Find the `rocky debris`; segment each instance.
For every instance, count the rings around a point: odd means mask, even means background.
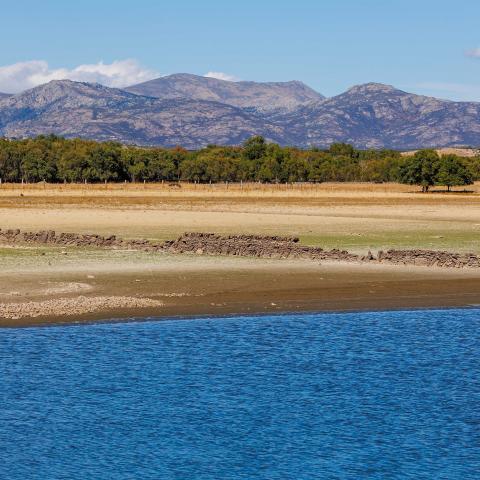
[[[33,301],[18,303],[0,303],[0,319],[12,319],[31,318],[53,316],[69,316],[92,313],[99,311],[118,309],[126,309],[163,307],[164,303],[160,301],[148,298],[138,297],[114,296],[81,296],[73,298],[60,298],[41,301]]]
[[[58,233],[52,230],[47,230],[36,232],[23,232],[18,229],[0,230],[0,243],[9,244],[38,244],[42,245],[123,249],[129,249],[149,251],[164,251],[174,253],[189,253],[201,255],[225,255],[266,258],[301,258],[321,260],[346,261],[359,261],[363,257],[341,250],[335,249],[328,251],[318,247],[303,246],[299,244],[299,239],[295,237],[242,235],[221,236],[211,233],[185,233],[177,239],[160,243],[156,243],[145,240],[125,240],[112,235],[107,237],[92,234]]]
[[[266,258],[300,258],[320,260],[349,261],[358,261],[360,256],[336,249],[327,251],[319,247],[302,246],[298,243],[299,239],[295,237],[263,236],[242,235],[222,236],[210,233],[186,233],[176,240],[164,243],[165,247],[171,253],[193,253],[209,255],[223,255]]]
[[[425,250],[415,249],[417,250],[396,250],[392,249],[385,252],[381,251],[378,254],[378,261],[382,263],[424,266],[432,267],[465,268],[463,267],[476,268],[480,268],[480,257],[471,253],[462,254],[443,251]]]
[[[317,247],[300,245],[297,237],[246,235],[237,235],[223,236],[212,233],[201,233],[195,232],[185,233],[175,240],[169,240],[157,243],[142,239],[125,240],[114,236],[103,236],[91,234],[60,233],[50,230],[35,232],[23,232],[18,229],[0,230],[0,243],[12,245],[19,244],[37,244],[41,245],[124,249],[181,254],[216,255],[282,259],[306,259],[322,261],[351,262],[372,262],[393,264],[443,267],[454,268],[480,268],[480,256],[471,253],[466,254],[429,250],[396,250],[380,251],[376,258],[370,250],[366,255],[360,255],[337,249],[327,250]]]
[[[364,261],[373,261],[377,259],[373,256],[373,255],[371,251],[369,250],[367,254],[367,255],[361,257],[361,260]]]
[[[162,245],[145,240],[126,240],[118,238],[114,235],[108,236],[102,236],[93,234],[57,233],[52,230],[47,230],[36,232],[23,232],[18,229],[14,229],[4,230],[0,229],[0,242],[8,244],[39,244],[59,246],[88,247],[129,249],[144,250],[157,250]]]

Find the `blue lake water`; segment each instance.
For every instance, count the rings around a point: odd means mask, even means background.
[[[459,310],[263,316],[0,330],[0,476],[1,480],[49,479],[186,479],[383,479],[480,479],[480,310]]]

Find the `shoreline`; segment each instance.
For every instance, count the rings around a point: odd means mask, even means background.
[[[305,315],[309,316],[324,315],[336,315],[362,313],[414,312],[450,311],[451,310],[480,310],[480,303],[462,306],[450,306],[438,307],[434,306],[426,307],[407,307],[371,309],[366,308],[362,309],[317,310],[275,311],[241,313],[209,314],[174,315],[166,316],[139,316],[123,317],[95,318],[76,321],[63,321],[52,318],[49,322],[48,320],[41,323],[28,323],[22,322],[18,324],[6,325],[0,326],[0,331],[3,329],[18,329],[39,328],[62,327],[77,327],[110,324],[126,324],[155,322],[182,321],[209,320],[227,320],[231,318],[244,317],[247,319],[253,319],[267,317],[279,317],[295,315]]]
[[[445,308],[473,308],[480,303],[480,272],[473,270],[448,270],[441,268],[411,267],[359,264],[318,264],[306,261],[271,260],[231,258],[180,257],[180,262],[168,263],[168,257],[158,265],[139,264],[135,271],[121,272],[110,269],[104,263],[90,276],[85,269],[35,273],[31,272],[10,272],[8,280],[0,281],[0,303],[23,305],[31,302],[76,300],[80,297],[90,299],[111,297],[147,300],[152,307],[107,307],[96,311],[69,316],[45,315],[12,319],[0,318],[0,327],[14,328],[23,327],[108,322],[121,322],[172,319],[311,312],[334,312]],[[16,294],[8,296],[7,287]]]

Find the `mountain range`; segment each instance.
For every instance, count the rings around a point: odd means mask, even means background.
[[[126,88],[126,91],[140,95],[164,99],[188,98],[192,99],[218,102],[242,108],[255,110],[260,112],[281,111],[287,111],[314,101],[322,101],[325,97],[299,81],[281,82],[268,82],[262,83],[241,81],[235,82],[187,74],[176,74],[163,77]]]
[[[283,82],[232,82],[187,74],[174,74],[122,89],[110,88],[102,85],[62,80],[57,80],[14,95],[0,94],[0,137],[23,138],[52,133],[67,137],[81,137],[104,141],[111,140],[142,145],[181,146],[192,149],[211,144],[239,144],[252,135],[261,135],[272,141],[285,145],[326,147],[335,142],[348,142],[359,148],[385,148],[408,149],[465,145],[480,146],[480,102],[456,102],[408,93],[387,85],[372,83],[356,86],[335,97],[327,98],[299,81]]]

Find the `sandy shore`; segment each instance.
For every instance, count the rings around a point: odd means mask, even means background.
[[[72,264],[60,257],[57,262],[52,260],[40,270],[32,265],[25,264],[21,270],[10,268],[9,276],[0,278],[0,326],[7,327],[147,317],[163,318],[177,316],[212,315],[307,311],[335,311],[470,306],[480,304],[480,272],[469,270],[454,270],[360,264],[321,264],[298,260],[271,260],[217,257],[175,256],[165,255],[153,259],[146,254],[137,254],[129,265],[122,257],[116,260],[108,259],[104,251],[86,258],[80,263],[75,260]],[[100,263],[98,255],[105,255]]]

